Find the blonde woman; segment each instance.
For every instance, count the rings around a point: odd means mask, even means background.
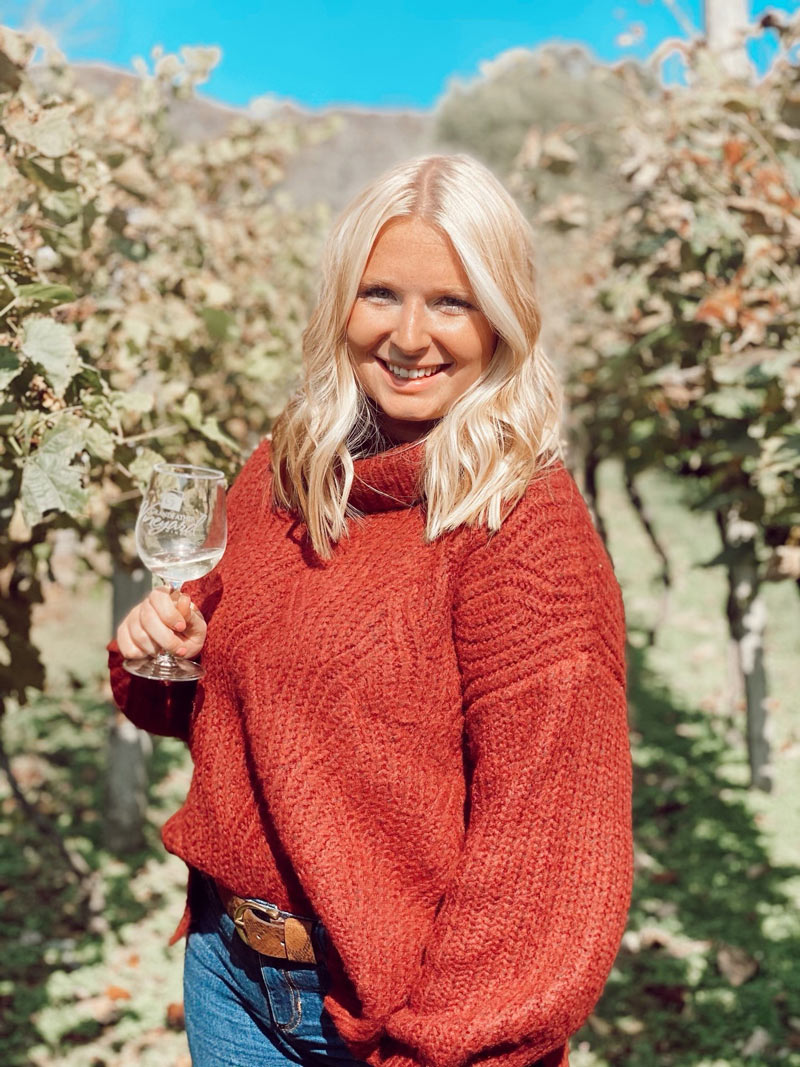
[[[194,1067],[365,1062],[375,1067],[564,1067],[569,1037],[587,1017],[602,991],[624,929],[631,881],[630,766],[626,721],[623,606],[613,569],[559,451],[559,387],[542,348],[529,228],[509,195],[487,170],[466,156],[431,156],[401,165],[372,184],[338,219],[327,245],[320,298],[304,336],[304,381],[229,491],[230,544],[218,568],[176,601],[157,589],[125,619],[109,652],[118,704],[139,727],[187,739],[195,769],[186,803],[163,827],[164,844],[190,867],[189,906],[175,937],[187,932],[184,1003]],[[204,681],[170,687],[127,676],[120,658],[151,654],[158,645],[204,662]]]

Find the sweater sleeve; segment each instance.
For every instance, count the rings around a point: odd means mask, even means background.
[[[418,980],[406,1004],[387,1020],[384,1062],[389,1067],[460,1067],[480,1061],[481,1067],[526,1067],[562,1045],[583,1024],[599,997],[614,960],[625,925],[632,881],[631,780],[625,692],[624,611],[612,566],[572,477],[561,465],[534,482],[499,531],[470,553],[455,584],[453,630],[462,681],[469,814],[462,856],[439,908]]]
[[[110,681],[115,704],[134,725],[154,734],[188,740],[189,719],[197,686],[195,682],[186,682],[176,685],[140,678],[130,674],[123,668],[123,657],[114,638],[107,646]]]

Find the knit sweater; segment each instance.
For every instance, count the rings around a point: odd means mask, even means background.
[[[315,556],[302,520],[270,505],[271,446],[265,440],[245,465],[229,493],[229,544],[213,573],[185,587],[208,621],[203,682],[168,685],[133,678],[123,671],[116,643],[109,645],[112,685],[118,705],[140,728],[187,739],[195,767],[186,802],[162,829],[165,847],[236,893],[264,898],[296,913],[320,917],[330,934],[332,986],[325,1005],[352,1051],[374,1067],[526,1067],[540,1060],[549,1067],[567,1065],[567,1041],[589,1015],[609,974],[626,921],[632,869],[629,750],[626,718],[623,603],[612,567],[573,479],[560,462],[533,480],[496,535],[468,526],[425,545],[417,487],[424,442],[358,460],[350,503],[361,512],[328,562]]]

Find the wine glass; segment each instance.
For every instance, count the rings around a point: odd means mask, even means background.
[[[136,525],[136,543],[140,558],[147,569],[170,586],[171,593],[180,590],[183,582],[199,578],[212,570],[223,554],[227,536],[224,473],[212,468],[178,464],[158,463],[154,468],[141,505]],[[191,681],[203,677],[203,668],[193,661],[179,659],[164,649],[155,655],[124,661],[125,669],[136,676],[164,681]]]

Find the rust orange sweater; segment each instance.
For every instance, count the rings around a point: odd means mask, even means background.
[[[111,680],[119,706],[138,726],[188,740],[195,768],[186,803],[163,827],[165,847],[239,894],[267,898],[292,911],[320,916],[331,936],[334,983],[326,1004],[345,1040],[374,1067],[525,1067],[541,1059],[549,1067],[567,1064],[566,1042],[594,1007],[610,970],[625,925],[631,878],[630,764],[626,718],[623,608],[618,583],[577,487],[560,463],[534,482],[495,536],[467,527],[425,546],[416,486],[424,442],[357,460],[352,502],[363,514],[328,562],[315,557],[301,521],[269,507],[270,449],[266,440],[248,461],[229,493],[230,545],[215,572],[186,587],[208,620],[203,683],[169,686],[132,678],[121,669],[117,646],[110,645]]]

